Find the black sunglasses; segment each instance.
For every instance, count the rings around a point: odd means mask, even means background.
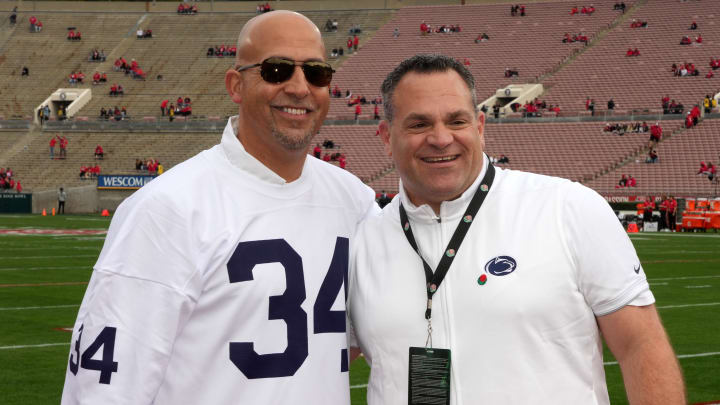
[[[262,78],[267,82],[277,84],[287,81],[292,77],[296,66],[301,66],[303,73],[307,82],[317,87],[324,87],[330,84],[334,71],[328,63],[320,61],[313,61],[297,62],[293,60],[277,57],[271,57],[259,63],[238,67],[237,66],[236,71],[241,72],[256,67],[260,67],[260,73]]]

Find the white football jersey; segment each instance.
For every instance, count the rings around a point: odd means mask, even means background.
[[[566,180],[498,168],[492,185],[447,274],[432,299],[432,347],[451,349],[451,405],[499,404],[508,405],[543,404],[609,404],[603,365],[601,337],[595,319],[629,305],[649,305],[655,301],[630,240],[605,200],[590,189]],[[409,346],[425,346],[428,324],[424,317],[427,297],[422,262],[405,237],[399,220],[399,202],[405,207],[420,252],[434,271],[486,170],[459,199],[442,203],[439,218],[429,206],[414,207],[403,191],[378,215],[361,224],[351,250],[348,311],[360,346],[372,368],[367,397],[369,405],[407,404]]]
[[[377,209],[373,191],[348,172],[308,156],[300,179],[286,184],[244,150],[228,122],[221,143],[166,172],[128,198],[116,212],[78,314],[74,328],[62,404],[150,404],[163,405],[196,404],[349,404],[345,303],[349,243],[360,220]]]

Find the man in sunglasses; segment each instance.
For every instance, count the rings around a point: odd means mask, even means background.
[[[493,167],[484,151],[485,116],[477,108],[473,77],[463,64],[443,55],[418,55],[404,61],[389,74],[381,87],[386,119],[380,123],[380,136],[395,163],[401,181],[399,194],[375,217],[365,220],[354,239],[347,308],[360,345],[371,367],[367,398],[369,405],[426,404],[609,404],[602,353],[602,336],[620,364],[631,404],[685,404],[681,373],[657,313],[645,274],[630,240],[605,200],[595,192],[579,184],[562,179]]]
[[[349,404],[348,362],[344,305],[350,240],[360,220],[376,211],[373,192],[353,175],[307,155],[312,137],[316,134],[328,110],[332,69],[324,61],[325,51],[319,30],[309,19],[291,11],[268,12],[252,19],[243,27],[238,40],[236,64],[224,75],[229,98],[238,105],[238,115],[229,120],[219,144],[174,167],[127,199],[117,210],[89,284],[74,327],[62,404],[127,404]],[[191,194],[186,185],[195,184]]]

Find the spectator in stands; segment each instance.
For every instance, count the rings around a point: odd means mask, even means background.
[[[700,33],[699,35],[695,37],[695,41],[697,44],[701,44],[703,41],[703,39]]]
[[[98,144],[95,149],[94,155],[95,159],[103,160],[104,158],[104,151],[100,144]]]
[[[571,17],[573,15],[575,15],[579,13],[578,8],[579,7],[575,6],[571,9],[570,13]]]
[[[67,152],[67,148],[69,141],[64,134],[61,138],[58,135],[59,153],[59,159],[66,159]]]
[[[698,28],[698,23],[697,25],[696,21],[692,21],[691,26],[690,24],[689,30],[697,30]]]
[[[683,37],[680,42],[680,45],[691,45],[692,43],[691,39],[687,36],[683,36]]]
[[[519,73],[517,69],[515,69],[505,68],[504,75],[504,77],[509,78],[513,77],[514,76],[519,77]]]
[[[100,118],[107,118],[107,112],[104,107],[101,107],[100,114]]]
[[[658,155],[656,150],[654,149],[650,149],[647,157],[645,161],[645,163],[656,163],[658,160]]]
[[[374,108],[374,120],[380,120],[379,109],[379,105],[376,104]]]
[[[106,83],[107,81],[107,75],[104,71],[101,76],[100,82],[102,83]]]
[[[708,179],[709,181],[713,181],[716,175],[716,166],[712,163],[710,163],[708,167]]]
[[[12,25],[16,24],[17,20],[17,7],[14,7],[9,17],[9,21],[11,25]]]
[[[362,112],[361,104],[359,103],[358,102],[355,106],[355,120],[357,121]]]
[[[611,97],[607,103],[607,108],[609,111],[613,111],[616,105],[616,104],[612,98]]]
[[[400,31],[398,27],[395,27],[393,33],[393,38],[399,38],[400,34]]]
[[[322,150],[320,145],[318,142],[313,149],[313,155],[314,157],[319,159],[321,158]]]
[[[623,12],[623,14],[626,10],[626,6],[624,2],[618,2],[620,3],[615,3],[613,10],[618,10]]]
[[[175,111],[175,107],[171,104],[168,110],[168,116],[169,122],[170,122],[174,121]]]
[[[483,32],[477,36],[474,42],[477,43],[488,41],[491,38],[486,34],[488,33]]]
[[[344,155],[340,155],[337,160],[341,169],[345,169],[346,167],[347,162],[345,157]]]
[[[627,186],[630,187],[636,187],[637,183],[636,179],[631,175],[628,178],[627,182]]]
[[[49,144],[50,152],[50,159],[52,160],[54,159],[55,151],[55,147],[57,143],[57,139],[55,138],[59,135],[56,134],[56,137],[52,137],[50,140]]]
[[[627,186],[628,179],[626,174],[622,174],[621,178],[618,183],[618,186],[615,188],[623,188]]]
[[[353,39],[353,48],[354,52],[357,52],[359,44],[359,38],[356,34]]]

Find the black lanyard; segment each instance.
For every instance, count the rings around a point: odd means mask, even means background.
[[[425,318],[429,320],[431,318],[432,298],[446,275],[476,215],[484,201],[494,180],[495,170],[493,165],[489,164],[485,175],[470,202],[452,237],[434,273],[429,266],[420,253],[409,222],[407,214],[401,202],[399,209],[402,228],[409,243],[416,252],[422,261],[426,277],[427,303],[427,308],[425,314]]]

